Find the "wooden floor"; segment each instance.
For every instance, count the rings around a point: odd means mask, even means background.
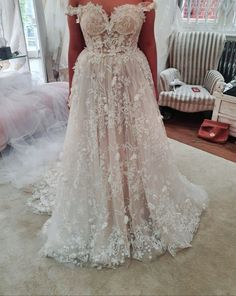
[[[230,137],[226,144],[220,144],[212,143],[202,139],[198,138],[197,133],[200,126],[204,119],[205,118],[210,118],[211,114],[201,113],[186,113],[175,111],[173,111],[173,117],[169,120],[164,120],[165,125],[168,137],[178,141],[194,147],[208,152],[231,161],[236,162],[236,138]]]

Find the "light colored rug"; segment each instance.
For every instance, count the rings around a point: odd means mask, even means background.
[[[170,140],[180,170],[194,182],[204,185],[209,194],[210,201],[208,211],[203,215],[200,228],[193,242],[193,248],[182,251],[174,258],[169,255],[164,255],[154,262],[150,263],[142,263],[134,261],[128,266],[121,267],[116,270],[101,270],[74,268],[57,263],[53,259],[41,258],[38,254],[40,243],[36,235],[47,218],[32,213],[25,204],[28,196],[7,185],[0,188],[0,295],[148,295],[236,295],[236,164],[186,145]]]

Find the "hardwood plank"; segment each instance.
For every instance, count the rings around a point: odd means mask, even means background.
[[[173,110],[173,118],[169,120],[164,120],[164,125],[165,123],[166,130],[168,137],[183,143],[205,151],[231,161],[236,162],[236,138],[232,137],[228,139],[227,143],[223,144],[212,143],[197,137],[199,127],[205,118],[211,118],[211,114],[203,112],[195,113],[188,113],[180,112]]]

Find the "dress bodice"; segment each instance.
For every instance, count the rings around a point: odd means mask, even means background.
[[[114,8],[110,16],[108,14],[105,10],[102,5],[89,2],[87,4],[74,7],[69,5],[67,8],[67,15],[76,15],[76,22],[80,24],[87,48],[92,51],[106,53],[128,52],[126,50],[131,50],[137,47],[138,39],[143,23],[145,20],[145,12],[154,9],[155,6],[153,2],[142,2],[138,4],[125,4],[115,7]]]

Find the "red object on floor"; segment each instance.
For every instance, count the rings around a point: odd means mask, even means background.
[[[219,144],[207,141],[201,138],[197,137],[198,130],[205,117],[204,112],[194,113],[188,113],[180,112],[172,109],[173,113],[173,118],[164,122],[166,129],[168,137],[183,143],[194,147],[223,158],[232,161],[236,163],[236,138],[232,137],[229,137],[228,141],[224,144],[219,145]]]
[[[229,136],[229,129],[230,125],[226,123],[219,122],[207,119],[204,119],[204,120],[198,132],[198,135],[199,137],[212,142],[219,143],[226,143],[227,140]]]

